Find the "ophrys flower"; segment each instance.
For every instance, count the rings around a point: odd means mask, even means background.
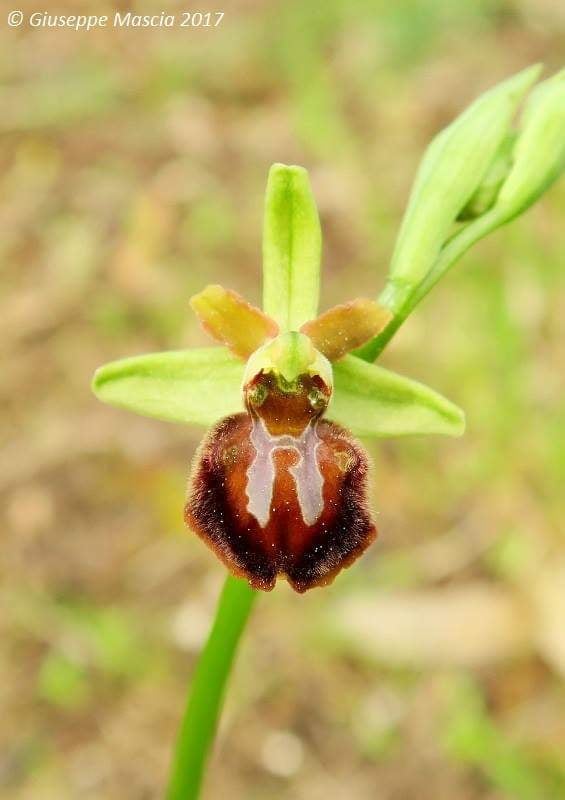
[[[93,387],[102,400],[146,414],[170,420],[212,425],[195,457],[184,515],[189,526],[208,544],[235,575],[246,577],[254,588],[270,590],[281,575],[299,592],[328,583],[367,548],[376,535],[367,500],[369,462],[364,449],[352,434],[382,436],[415,433],[461,434],[465,423],[461,410],[429,388],[347,354],[374,338],[391,320],[391,312],[370,299],[358,299],[339,305],[317,317],[321,241],[318,217],[306,172],[302,168],[274,165],[269,173],[264,226],[264,311],[252,306],[236,293],[212,284],[190,300],[206,330],[221,343],[222,347],[147,355],[112,363],[97,372]]]

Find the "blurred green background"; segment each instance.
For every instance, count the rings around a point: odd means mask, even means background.
[[[419,158],[430,138],[481,91],[533,61],[543,60],[549,73],[564,65],[565,7],[554,0],[407,1],[329,0],[325,3],[240,1],[191,9],[226,11],[219,29],[69,31],[12,29],[0,18],[0,332],[1,374],[0,797],[16,800],[142,800],[160,797],[190,674],[208,627],[224,572],[211,553],[182,527],[182,508],[188,467],[201,433],[129,415],[97,403],[88,389],[94,367],[119,356],[207,343],[188,307],[188,297],[208,282],[221,282],[258,302],[262,197],[269,165],[276,160],[309,168],[325,234],[323,307],[381,288],[395,235]],[[374,500],[380,534],[378,543],[330,588],[298,597],[284,583],[258,603],[237,667],[204,797],[240,800],[551,800],[565,796],[565,540],[564,536],[565,184],[563,180],[526,216],[479,245],[421,306],[387,351],[382,363],[433,385],[467,410],[469,427],[465,438],[388,440],[370,449],[375,462]],[[19,3],[8,4],[29,11],[182,10],[184,3]]]

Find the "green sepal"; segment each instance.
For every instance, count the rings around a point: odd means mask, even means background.
[[[168,351],[143,355],[111,362],[98,369],[93,377],[92,388],[98,398],[107,403],[139,414],[173,422],[209,426],[223,417],[243,410],[241,386],[245,364],[223,347],[214,347],[177,351]]]
[[[278,323],[282,332],[299,329],[302,324],[316,316],[319,298],[321,246],[321,232],[317,209],[306,170],[302,167],[274,164],[270,169],[266,191],[263,234],[263,311]]]
[[[450,401],[425,385],[349,355],[334,364],[334,394],[327,413],[328,419],[335,420],[357,435],[368,437],[372,436],[383,437],[416,434],[440,434],[452,436],[461,436],[465,428],[465,413]]]

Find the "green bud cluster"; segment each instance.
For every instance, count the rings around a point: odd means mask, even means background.
[[[565,70],[539,84],[527,100],[518,130],[512,130],[513,119],[518,107],[539,75],[541,67],[534,65],[484,93],[451,124],[437,135],[426,151],[416,178],[394,251],[387,285],[379,300],[396,313],[407,303],[414,291],[432,271],[445,245],[460,233],[453,225],[458,222],[467,223],[489,213],[493,222],[489,227],[489,232],[526,210],[562,172],[565,166]]]
[[[414,183],[395,247],[386,284],[378,298],[379,304],[391,311],[391,320],[383,330],[370,341],[354,351],[357,356],[368,361],[375,360],[419,302],[472,245],[529,208],[565,170],[565,69],[537,85],[526,100],[517,130],[513,125],[515,113],[540,74],[541,66],[534,65],[496,86],[482,95],[432,141],[424,155]]]

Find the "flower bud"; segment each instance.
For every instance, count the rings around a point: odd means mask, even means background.
[[[501,189],[512,168],[513,151],[517,137],[517,133],[511,133],[504,140],[497,154],[484,179],[473,195],[457,217],[457,221],[469,221],[483,215],[495,205]]]
[[[534,203],[538,198],[559,176],[565,168],[565,69],[551,78],[543,82],[532,92],[525,109],[519,137],[513,155],[513,166],[500,192],[496,206],[507,221],[521,213]]]
[[[383,296],[393,312],[400,307],[412,288],[426,277],[449,233],[453,223],[483,181],[509,131],[510,123],[519,103],[539,73],[539,66],[533,66],[505,81],[479,97],[466,111],[436,137],[429,146],[419,169],[400,231],[392,261],[389,282],[389,291]]]

